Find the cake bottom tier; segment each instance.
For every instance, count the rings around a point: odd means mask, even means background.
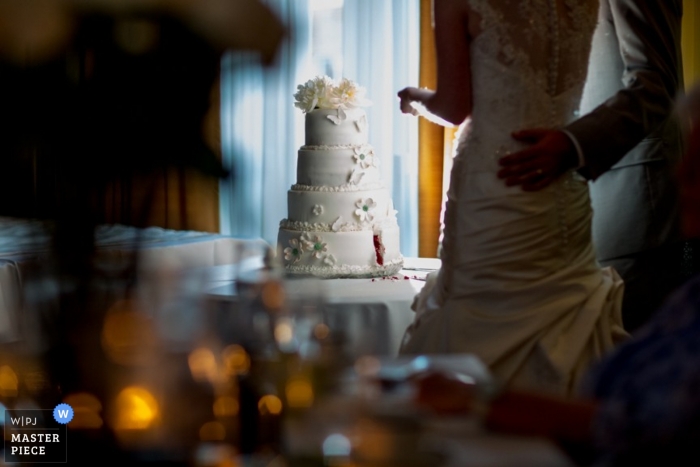
[[[399,226],[383,228],[380,232],[370,231],[331,232],[301,231],[280,229],[278,236],[278,254],[282,255],[286,271],[291,274],[310,275],[326,278],[355,278],[389,276],[397,273],[403,267],[403,260],[399,246]]]

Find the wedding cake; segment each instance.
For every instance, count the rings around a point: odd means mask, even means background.
[[[401,269],[403,261],[399,245],[399,229],[391,196],[380,179],[379,160],[368,143],[366,114],[363,108],[371,103],[363,97],[365,90],[346,78],[337,84],[327,77],[317,77],[299,86],[295,96],[295,105],[305,113],[305,145],[298,150],[296,184],[292,185],[287,197],[288,217],[280,222],[278,245],[287,272],[295,274],[308,274],[325,278],[342,277],[373,277],[393,275]]]

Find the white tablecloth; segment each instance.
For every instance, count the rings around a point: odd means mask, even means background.
[[[393,356],[398,354],[398,349],[406,329],[413,319],[414,313],[410,308],[415,295],[421,290],[425,283],[424,278],[428,272],[439,268],[440,260],[432,258],[406,258],[403,271],[392,277],[369,279],[317,279],[324,302],[324,314],[330,327],[336,329],[342,329],[349,340],[345,345],[358,355],[368,354]],[[224,265],[208,268],[210,287],[207,294],[208,299],[220,303],[233,302],[237,300],[233,280],[237,272],[236,267]]]

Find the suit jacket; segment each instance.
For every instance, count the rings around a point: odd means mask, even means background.
[[[582,117],[565,128],[577,140],[585,162],[581,174],[594,181],[590,184],[593,210],[593,240],[600,261],[635,253],[679,239],[677,194],[674,180],[676,167],[682,153],[681,130],[673,111],[677,95],[682,89],[682,65],[680,47],[682,0],[601,0],[598,26],[594,34],[587,81],[581,103]]]

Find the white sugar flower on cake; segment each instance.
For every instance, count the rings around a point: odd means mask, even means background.
[[[358,85],[354,82],[346,78],[343,78],[338,85],[331,88],[331,96],[330,101],[335,107],[332,108],[347,109],[361,107],[366,107],[372,104],[369,100],[365,98],[365,88]]]
[[[355,210],[355,214],[359,219],[361,221],[371,221],[374,217],[374,211],[377,205],[377,204],[372,198],[368,198],[359,200],[356,204],[357,209]]]
[[[327,109],[335,108],[331,102],[332,88],[336,85],[331,78],[327,76],[317,76],[303,84],[297,85],[297,92],[293,95],[296,101],[294,105],[305,113],[310,112],[316,108]]]
[[[297,92],[293,95],[296,101],[294,105],[305,113],[311,112],[315,109],[337,109],[339,112],[336,118],[340,120],[344,120],[344,114],[343,110],[372,105],[371,101],[365,98],[365,89],[347,78],[343,78],[339,83],[335,83],[329,76],[317,76],[304,83],[297,86]]]
[[[364,169],[371,167],[376,167],[378,164],[378,160],[375,159],[374,152],[370,145],[361,145],[363,146],[353,148],[353,157],[358,165]]]
[[[301,241],[306,251],[310,251],[314,258],[319,259],[328,251],[327,244],[322,241],[321,237],[317,235],[311,236],[308,232],[304,232],[301,237]]]
[[[303,251],[303,247],[297,239],[290,239],[289,242],[290,246],[285,248],[283,252],[284,252],[284,257],[286,261],[291,262],[297,262],[301,257]]]

